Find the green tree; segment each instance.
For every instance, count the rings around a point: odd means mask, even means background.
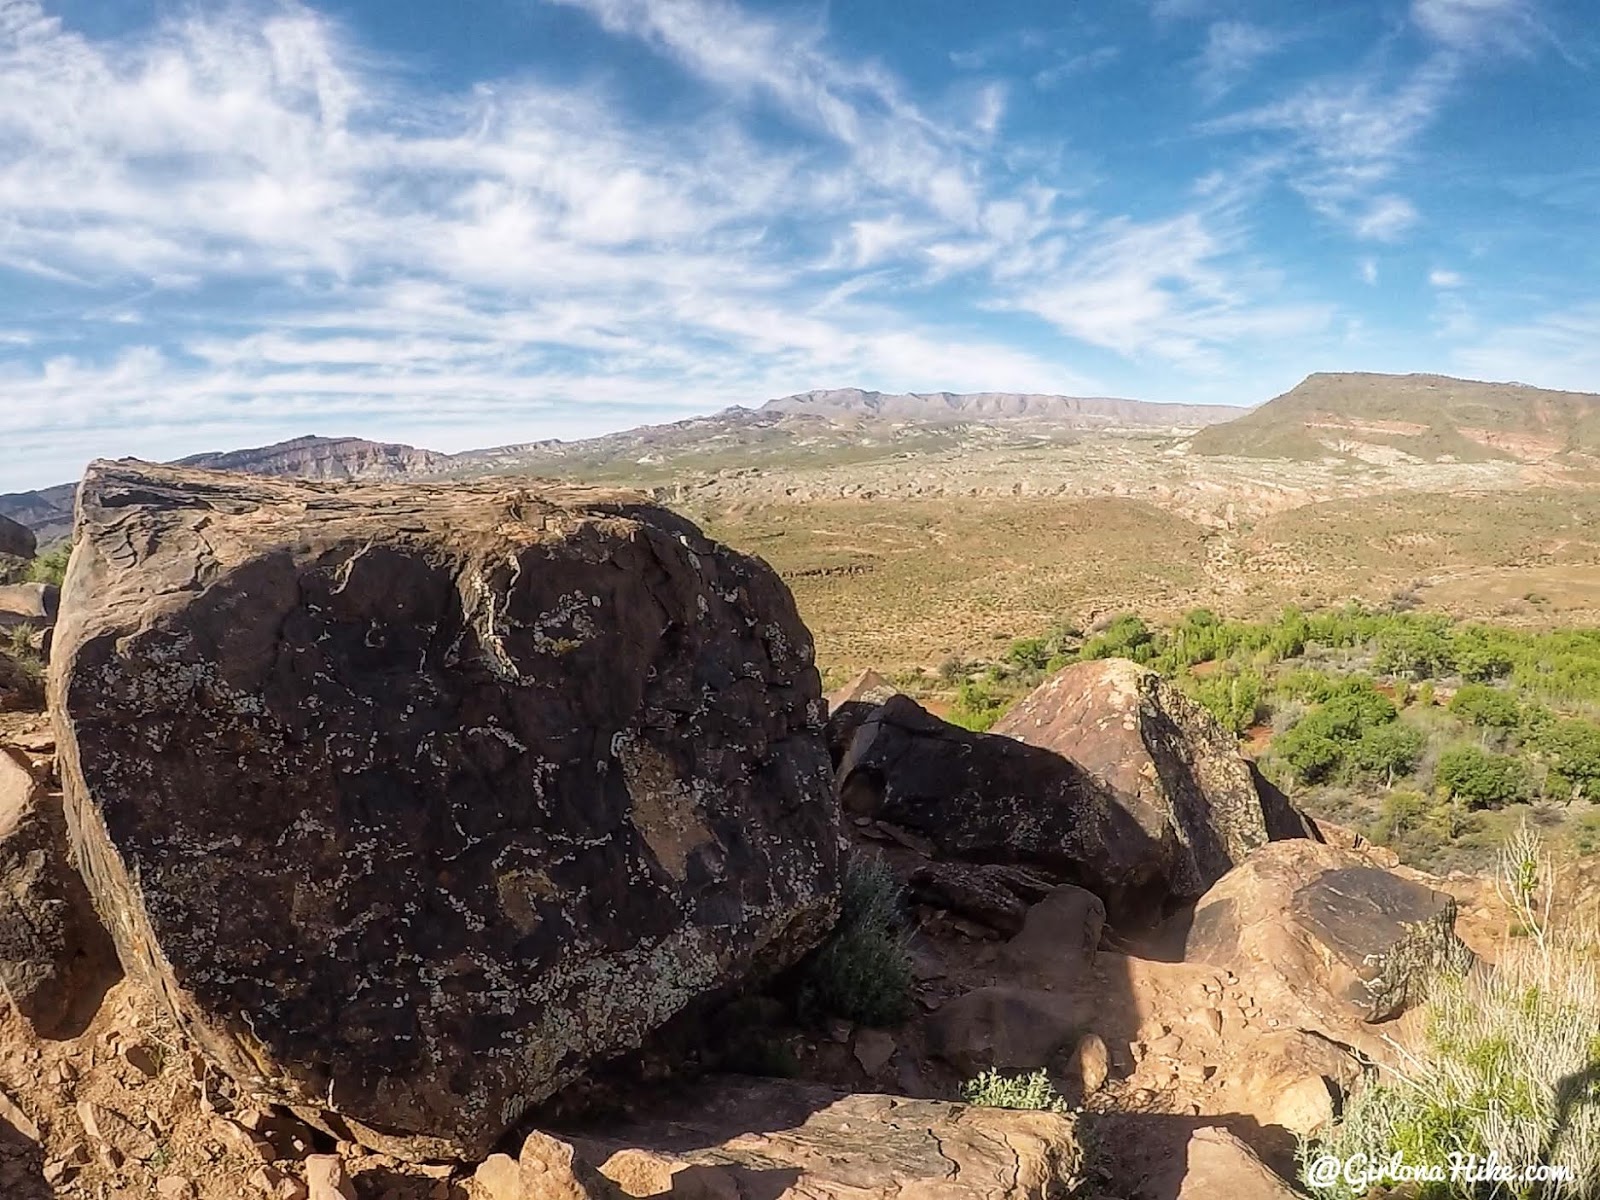
[[[1522,722],[1522,708],[1510,693],[1502,689],[1482,684],[1467,684],[1460,688],[1451,699],[1447,710],[1475,725],[1509,731],[1517,728]]]
[[[1390,787],[1397,778],[1407,776],[1414,770],[1427,740],[1422,732],[1398,721],[1368,727],[1347,753],[1349,764],[1362,773],[1385,780]]]
[[[1435,785],[1465,802],[1472,809],[1499,808],[1521,799],[1527,790],[1526,772],[1520,761],[1507,755],[1491,754],[1471,744],[1447,750],[1441,757],[1435,771]]]
[[[1536,747],[1550,764],[1551,780],[1574,797],[1600,802],[1600,727],[1590,722],[1576,719],[1553,720],[1537,736]]]
[[[1444,618],[1413,617],[1409,618],[1394,618],[1393,623],[1379,631],[1377,667],[1381,671],[1398,676],[1408,676],[1415,679],[1431,678],[1448,672],[1454,665],[1452,646],[1446,634],[1450,623]]]

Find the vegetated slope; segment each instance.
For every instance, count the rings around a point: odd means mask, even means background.
[[[451,474],[517,470],[540,474],[605,478],[621,474],[636,482],[653,482],[652,471],[723,470],[866,461],[889,455],[943,450],[959,444],[988,444],[1015,434],[1025,438],[1106,430],[1185,433],[1233,417],[1239,410],[1233,407],[1168,404],[1123,399],[995,392],[895,394],[850,388],[812,391],[771,400],[755,409],[735,406],[713,414],[571,442],[551,440],[465,452],[452,458]]]
[[[1427,461],[1508,459],[1539,462],[1600,453],[1600,395],[1541,389],[1514,383],[1488,383],[1424,374],[1316,373],[1291,390],[1231,422],[1202,429],[1190,443],[1193,453],[1271,458],[1314,459],[1332,456],[1360,457],[1396,451]]]

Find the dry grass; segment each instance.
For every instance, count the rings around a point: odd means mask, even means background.
[[[1538,624],[1600,623],[1600,489],[1564,488],[1463,496],[1454,493],[1404,492],[1308,504],[1229,531],[1208,528],[1154,502],[1112,496],[877,498],[685,505],[685,510],[714,536],[769,560],[787,580],[817,641],[820,663],[837,671],[930,669],[952,655],[972,660],[994,657],[1014,638],[1038,634],[1063,621],[1083,625],[1109,613],[1135,609],[1158,620],[1202,604],[1230,616],[1260,617],[1290,602],[1316,608],[1356,597],[1378,606],[1406,593],[1456,615]]]

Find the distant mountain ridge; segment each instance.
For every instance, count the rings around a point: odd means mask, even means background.
[[[806,392],[768,401],[759,411],[824,417],[833,421],[848,418],[935,422],[1003,420],[1037,421],[1063,428],[1198,428],[1235,418],[1241,410],[1234,406],[1169,404],[1118,398],[994,392],[970,393],[933,392],[896,394],[850,388]]]
[[[1183,436],[1189,453],[1297,460],[1336,458],[1406,461],[1562,461],[1600,456],[1600,396],[1430,375],[1318,373],[1258,409],[1155,403],[1118,398],[1019,393],[886,393],[856,388],[822,389],[776,398],[754,408],[736,406],[708,415],[569,442],[547,439],[453,454],[356,438],[303,437],[265,447],[190,456],[183,465],[321,480],[467,477],[511,473],[671,484],[681,474],[780,470],[815,461],[869,461],[889,453],[905,456],[1012,442],[1037,445],[1046,439],[1109,431]],[[70,532],[75,483],[0,497],[0,513],[28,525],[44,543]]]
[[[851,388],[813,391],[771,400],[755,409],[735,405],[717,413],[570,442],[549,439],[449,454],[405,445],[348,438],[305,436],[263,447],[195,455],[179,460],[181,465],[320,480],[465,477],[504,472],[580,474],[681,461],[697,467],[745,465],[791,451],[797,442],[822,450],[843,448],[874,436],[915,445],[917,430],[1026,428],[1030,433],[1111,429],[1185,432],[1235,415],[1239,410],[1221,406],[1172,405],[1123,399],[1008,393],[892,394]],[[27,524],[44,543],[70,533],[75,482],[29,492],[0,495],[0,513]]]
[[[1290,459],[1410,457],[1428,462],[1510,460],[1541,462],[1600,455],[1600,395],[1542,389],[1518,383],[1479,382],[1429,374],[1317,373],[1290,390],[1228,423],[1204,428],[1192,438],[1191,451],[1198,454]]]

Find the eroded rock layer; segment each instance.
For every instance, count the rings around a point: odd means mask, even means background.
[[[266,1100],[321,1108],[411,1154],[481,1153],[527,1107],[757,965],[784,965],[816,941],[835,901],[838,833],[811,642],[783,585],[765,564],[707,541],[693,525],[626,492],[481,484],[438,487],[296,483],[124,462],[93,464],[83,486],[51,677],[69,821],[84,873],[130,971],[163,994],[183,1027],[235,1078]]]

